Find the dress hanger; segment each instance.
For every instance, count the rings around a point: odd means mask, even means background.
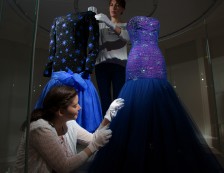
[[[74,11],[75,13],[79,12],[79,7],[78,3],[79,1],[78,0],[74,0],[73,4],[74,8]]]

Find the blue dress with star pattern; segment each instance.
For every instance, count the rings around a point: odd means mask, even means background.
[[[50,32],[49,56],[48,60],[48,64],[52,63],[52,70],[45,70],[44,75],[47,76],[51,76],[51,72],[62,71],[68,71],[68,69],[72,70],[75,73],[79,73],[85,71],[92,73],[99,50],[99,27],[97,22],[94,17],[95,13],[90,11],[86,11],[88,12],[73,13],[55,18]]]
[[[91,74],[94,68],[97,55],[99,51],[99,28],[98,23],[95,18],[95,13],[89,11],[85,12],[71,13],[65,16],[56,17],[51,28],[50,34],[49,55],[48,62],[45,68],[44,73],[44,77],[51,77],[43,90],[41,95],[39,99],[36,104],[35,108],[40,108],[47,93],[53,86],[60,85],[68,85],[74,87],[78,92],[79,99],[79,103],[82,108],[79,112],[77,123],[90,132],[94,132],[101,122],[103,117],[102,114],[100,102],[97,92],[91,80],[90,74]]]

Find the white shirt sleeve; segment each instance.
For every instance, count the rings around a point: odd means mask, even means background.
[[[128,31],[126,29],[122,29],[121,27],[121,32],[119,36],[124,40],[127,42],[129,42],[130,38],[129,37]]]
[[[76,147],[76,144],[77,142],[83,145],[87,145],[92,141],[93,135],[93,134],[89,132],[80,126],[76,121],[72,120],[67,122],[68,132],[66,133],[70,142],[73,143],[73,146]]]

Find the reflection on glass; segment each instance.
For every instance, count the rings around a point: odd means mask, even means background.
[[[18,7],[23,7],[24,1],[10,1],[0,0],[0,33],[1,55],[0,61],[1,67],[1,74],[0,108],[2,113],[0,117],[0,124],[1,128],[0,133],[1,137],[0,152],[0,172],[4,173],[7,172],[12,172],[13,165],[15,161],[16,157],[17,148],[20,140],[21,134],[20,128],[22,123],[25,121],[27,115],[27,111],[29,99],[28,94],[30,79],[30,68],[31,56],[33,40],[33,21],[35,21],[33,17],[35,12],[35,5],[33,1],[26,1],[30,8],[29,7],[30,12],[28,12],[30,18],[26,18],[24,11]]]

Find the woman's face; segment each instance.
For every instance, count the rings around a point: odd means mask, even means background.
[[[76,120],[78,116],[78,113],[81,108],[79,104],[78,103],[78,96],[76,95],[73,99],[72,103],[63,111],[64,117],[65,117],[69,120]]]
[[[124,8],[119,5],[116,0],[111,0],[109,8],[110,16],[114,18],[116,18],[120,17],[124,10]]]

